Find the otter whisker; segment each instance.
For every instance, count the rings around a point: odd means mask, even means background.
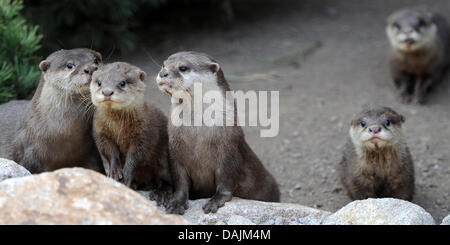
[[[154,64],[159,68],[163,67],[162,66],[162,64],[160,64],[157,62],[155,60],[150,53],[146,48],[143,48],[143,49],[146,53],[147,55]]]

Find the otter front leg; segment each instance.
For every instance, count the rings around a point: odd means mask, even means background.
[[[168,202],[171,200],[172,196],[172,187],[169,185],[165,183],[161,183],[153,190],[151,190],[149,196],[150,200],[156,201],[158,206],[163,206],[167,208],[168,206]]]
[[[46,170],[39,159],[35,149],[34,149],[33,145],[29,145],[31,146],[25,148],[25,150],[23,146],[14,146],[13,159],[16,162],[21,165],[33,174],[40,173]]]
[[[123,179],[123,171],[120,162],[119,155],[113,155],[109,157],[110,161],[109,160],[109,171],[107,172],[107,176],[117,181],[122,181]],[[108,164],[108,163],[104,164],[104,165]]]
[[[361,176],[357,177],[355,176],[352,181],[351,184],[351,191],[350,195],[351,199],[356,200],[363,200],[369,198],[376,198],[377,196],[375,195],[374,186],[374,178],[372,177]]]
[[[423,104],[425,101],[425,95],[427,90],[426,88],[428,83],[430,83],[431,85],[430,79],[429,79],[422,77],[418,77],[415,82],[414,89],[413,99],[413,103],[418,104]]]
[[[226,202],[231,201],[232,197],[232,192],[229,188],[222,185],[223,186],[218,186],[217,190],[213,197],[203,206],[203,209],[205,213],[215,213],[217,212],[219,208],[224,206]]]
[[[108,161],[101,156],[96,150],[95,152],[91,153],[89,157],[86,161],[86,163],[84,166],[85,168],[93,170],[106,175],[109,173],[109,161]]]
[[[121,181],[123,178],[123,173],[120,160],[120,153],[118,147],[111,141],[108,139],[104,138],[96,142],[97,143],[97,147],[100,153],[101,157],[106,173],[107,176],[117,181]]]
[[[442,80],[443,76],[443,72],[436,72],[436,74],[431,76],[425,76],[417,78],[415,85],[414,90],[413,102],[417,104],[424,104],[426,101],[426,95],[432,86],[441,80]]]
[[[215,173],[216,185],[216,192],[212,198],[203,206],[204,213],[215,213],[220,207],[224,206],[226,202],[231,201],[233,193],[235,189],[235,183],[237,175],[236,169],[240,162],[230,152],[230,155],[224,157],[221,162],[219,157],[217,164],[218,168]]]
[[[110,164],[108,160],[107,160],[105,156],[101,155],[101,158],[103,165],[105,173],[105,175],[109,175],[110,168]]]
[[[140,145],[139,145],[134,144],[129,147],[124,166],[123,171],[124,174],[123,179],[123,183],[129,187],[131,187],[133,180],[135,170],[138,165],[142,163],[144,159],[144,155],[143,152],[145,152],[144,147]]]
[[[398,73],[400,74],[395,74],[394,79],[394,83],[396,87],[397,91],[397,96],[400,101],[404,103],[410,103],[412,100],[412,94],[410,93],[412,86],[412,80],[410,76],[406,74],[402,73]]]
[[[170,170],[172,175],[172,181],[175,192],[173,194],[172,198],[167,206],[167,212],[170,213],[183,215],[188,207],[187,203],[189,196],[190,180],[187,171],[182,163],[173,159],[169,162],[170,166]]]

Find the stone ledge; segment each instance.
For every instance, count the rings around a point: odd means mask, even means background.
[[[31,173],[26,169],[20,165],[13,161],[7,159],[1,158],[0,159],[0,182],[7,179],[11,178],[20,177],[31,175]]]
[[[319,225],[325,217],[331,214],[330,212],[315,209],[304,206],[298,204],[266,202],[242,199],[233,197],[232,201],[228,202],[214,214],[204,214],[202,207],[209,199],[190,200],[188,209],[182,217],[189,221],[190,223],[200,225]],[[141,192],[144,196],[148,196],[146,192]],[[159,211],[163,210],[160,206]]]
[[[96,172],[81,168],[68,168],[36,175],[32,175],[24,168],[10,160],[0,159],[0,224],[192,224],[207,225],[211,224],[228,225],[339,225],[357,224],[362,225],[432,225],[436,224],[431,215],[418,205],[405,201],[391,198],[369,199],[351,202],[334,213],[311,208],[297,204],[283,203],[273,203],[242,199],[234,197],[232,201],[228,202],[214,214],[204,214],[202,207],[209,199],[189,201],[189,208],[183,216],[173,215],[167,215],[161,207],[156,207],[155,203],[147,200],[148,192],[136,192],[119,183]],[[442,225],[450,225],[450,215],[442,220]]]
[[[0,183],[0,224],[62,224],[66,225],[81,224],[118,224],[122,225],[139,224],[189,224],[184,218],[173,215],[167,215],[159,211],[142,196],[123,185],[99,173],[81,168],[69,168],[30,176],[8,179]]]
[[[421,207],[413,203],[402,200],[391,198],[380,198],[378,199],[370,198],[365,200],[353,201],[342,208],[325,219],[323,224],[332,225],[413,225],[434,225],[436,224],[432,216]]]

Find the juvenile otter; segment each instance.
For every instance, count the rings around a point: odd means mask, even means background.
[[[169,136],[169,151],[172,175],[175,190],[174,197],[168,206],[168,213],[174,213],[183,214],[187,208],[187,199],[192,199],[212,197],[203,207],[205,213],[215,212],[234,196],[249,199],[274,202],[279,202],[280,197],[278,186],[274,178],[264,167],[247,143],[242,129],[237,124],[235,115],[234,120],[234,126],[206,126],[205,118],[200,126],[175,126],[173,121],[169,120],[168,132]],[[216,91],[225,98],[225,92],[230,90],[221,68],[217,62],[205,54],[194,52],[180,52],[170,56],[165,62],[156,79],[159,89],[172,97],[172,112],[178,105],[189,101],[177,99],[174,95],[178,93],[188,93],[191,98],[191,104],[194,100],[194,93],[193,89],[195,84],[201,84],[204,92]],[[234,99],[231,108],[236,116],[236,107]],[[203,112],[193,107],[192,114]],[[225,113],[225,109],[221,107],[221,112]]]
[[[403,102],[424,103],[426,94],[431,88],[442,80],[449,65],[449,29],[446,19],[442,16],[423,7],[409,8],[400,10],[392,14],[388,19],[388,24],[386,29],[387,35],[391,45],[391,55],[390,59],[391,73],[394,83],[397,89],[399,99]]]
[[[350,198],[354,200],[359,199],[387,197],[392,197],[411,201],[414,193],[414,169],[411,155],[403,137],[401,127],[405,120],[405,118],[390,108],[386,107],[376,107],[376,108],[365,110],[354,117],[351,122],[350,133],[350,139],[345,146],[344,155],[340,167],[340,174],[342,183],[346,189]]]
[[[89,96],[89,84],[93,73],[97,68],[101,61],[100,53],[87,49],[73,49],[71,50],[60,50],[53,53],[40,63],[39,67],[42,73],[38,87],[31,101],[27,103],[19,121],[13,145],[13,159],[33,173],[56,170],[60,168],[77,166],[89,168],[103,172],[103,168],[91,134],[92,129],[92,114],[87,113],[90,101]]]
[[[121,62],[115,62],[101,67],[95,72],[90,86],[92,101],[96,108],[93,121],[93,134],[102,159],[107,176],[122,182],[130,187],[134,182],[136,187],[143,188],[149,187],[156,189],[167,187],[170,182],[170,175],[168,161],[168,149],[167,120],[164,114],[158,109],[145,101],[146,73],[137,67]],[[162,201],[161,197],[157,200]]]

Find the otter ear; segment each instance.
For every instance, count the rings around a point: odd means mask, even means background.
[[[405,121],[406,120],[404,116],[400,114],[398,114],[398,117],[400,124],[403,124]]]
[[[352,119],[350,122],[350,126],[354,127],[357,126],[359,120],[355,119]]]
[[[46,72],[50,66],[50,62],[46,60],[42,60],[44,61],[41,61],[39,65],[40,69],[42,72]]]
[[[209,66],[210,70],[214,73],[217,73],[220,69],[220,65],[217,63],[211,63]]]
[[[102,57],[101,53],[100,53],[96,51],[92,51],[94,55],[98,60],[101,64],[102,61]]]
[[[139,74],[139,79],[144,82],[146,78],[147,74],[143,71],[140,70],[138,74]]]
[[[352,116],[352,120],[350,121],[350,125],[353,126],[357,124],[359,119],[359,116],[357,119],[358,114],[353,114]]]

